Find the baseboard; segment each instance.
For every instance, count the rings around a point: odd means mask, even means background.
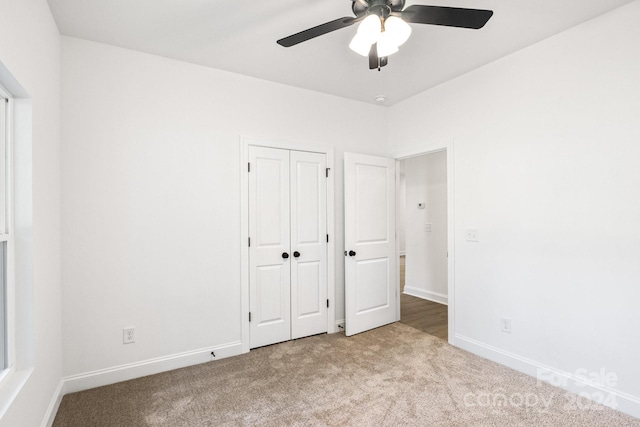
[[[572,373],[563,371],[537,362],[461,335],[456,333],[453,341],[453,345],[475,354],[536,378],[540,381],[546,382],[577,395],[587,398],[637,418],[640,418],[640,397],[632,395],[592,381]]]
[[[403,293],[409,295],[441,304],[448,305],[448,297],[447,295],[422,289],[416,288],[409,286],[405,286]]]
[[[40,427],[50,427],[52,426],[61,403],[64,393],[63,394],[64,386],[64,382],[61,378],[48,407]]]
[[[406,251],[399,251],[399,255],[402,256],[406,256]]]
[[[239,341],[218,346],[201,349],[143,361],[71,376],[64,378],[63,394],[67,394],[124,381],[207,362],[241,354],[243,349]],[[215,358],[210,354],[215,351]]]
[[[335,332],[344,332],[345,330],[345,319],[335,320]]]

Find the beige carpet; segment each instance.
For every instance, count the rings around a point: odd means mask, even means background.
[[[538,385],[535,379],[470,354],[410,327],[398,323],[348,338],[341,334],[316,336],[254,350],[247,354],[65,396],[53,426],[224,426],[237,425],[282,426],[286,425],[381,426],[640,426],[640,421],[587,400],[578,400],[549,385]]]

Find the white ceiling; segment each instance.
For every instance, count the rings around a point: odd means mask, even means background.
[[[632,0],[528,0],[487,0],[423,1],[407,0],[407,4],[425,4],[494,10],[494,15],[483,29],[474,30],[414,24],[412,36],[389,61],[389,65],[380,72],[368,69],[368,60],[350,51],[347,46],[357,26],[336,31],[289,48],[284,48],[276,44],[276,40],[331,20],[352,14],[350,0],[238,0],[225,2],[217,0],[47,0],[61,34],[145,52],[374,104],[374,96],[383,94],[387,97],[386,106],[395,103],[559,32],[627,3]]]

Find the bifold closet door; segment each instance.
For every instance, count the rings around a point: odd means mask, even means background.
[[[254,348],[291,339],[290,280],[290,216],[289,151],[285,150],[257,147],[249,147],[249,158],[251,169],[249,176],[249,201],[250,271],[249,275],[250,297],[250,347]]]
[[[327,332],[327,263],[326,198],[327,185],[326,172],[326,155],[317,153],[290,151],[291,241],[292,258],[291,265],[291,308],[292,322],[291,327],[292,339]]]
[[[249,185],[249,227],[250,245],[249,249],[250,321],[250,347],[253,348],[320,333],[327,332],[327,299],[326,156],[322,154],[250,146],[249,151],[250,170]]]

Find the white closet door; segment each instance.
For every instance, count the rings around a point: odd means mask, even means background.
[[[345,153],[345,248],[347,252],[345,259],[345,305],[346,335],[348,336],[397,321],[396,304],[397,293],[395,239],[395,160],[359,154]]]
[[[257,147],[249,147],[249,156],[251,168],[249,175],[249,200],[250,272],[249,276],[250,292],[250,347],[253,348],[288,340],[291,336],[290,305],[290,271],[291,259],[290,254],[289,151],[285,150]]]
[[[292,339],[327,332],[327,254],[326,231],[326,158],[325,154],[290,151],[291,176],[291,250],[293,256],[291,260],[291,300],[292,322],[291,327]]]

